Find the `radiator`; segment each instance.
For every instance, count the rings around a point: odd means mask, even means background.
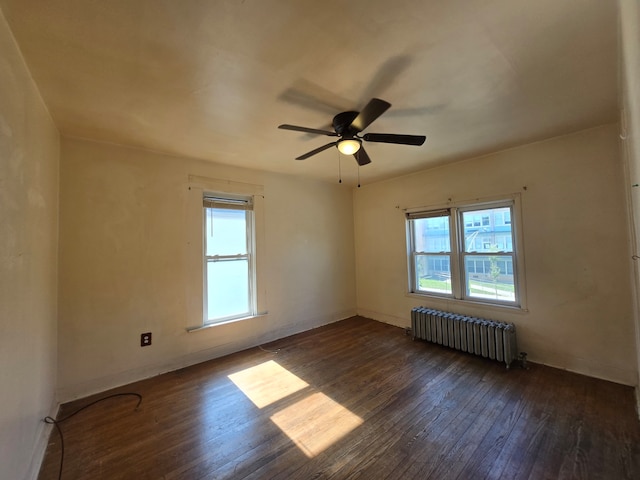
[[[511,323],[506,323],[441,311],[424,307],[416,307],[411,310],[411,319],[413,339],[421,339],[484,357],[505,362],[508,369],[517,356],[517,349],[515,325]]]

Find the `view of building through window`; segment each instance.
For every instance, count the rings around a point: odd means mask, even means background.
[[[467,299],[494,300],[498,302],[516,303],[517,299],[514,271],[515,254],[514,249],[514,233],[512,227],[512,205],[503,203],[498,206],[489,208],[481,208],[470,206],[431,212],[419,212],[408,215],[410,238],[412,278],[411,291],[438,294]]]
[[[515,301],[513,249],[513,234],[511,226],[511,207],[501,207],[491,209],[460,212],[462,217],[464,272],[466,295],[470,297],[489,298],[498,300]]]
[[[416,285],[415,289],[419,291],[452,294],[451,273],[451,249],[450,218],[448,213],[442,213],[437,216],[415,219],[412,223],[412,236],[415,262]]]

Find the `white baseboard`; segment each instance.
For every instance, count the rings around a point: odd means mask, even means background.
[[[32,460],[25,478],[31,480],[37,480],[48,445],[53,426],[44,422],[43,418],[38,430],[36,442],[32,456]],[[53,418],[57,417],[60,405],[57,401],[54,401],[47,415]]]
[[[404,318],[364,309],[358,309],[358,315],[378,321],[399,327],[403,328],[411,326],[411,321],[410,317]]]

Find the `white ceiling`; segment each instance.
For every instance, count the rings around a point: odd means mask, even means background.
[[[365,183],[617,120],[617,2],[613,0],[75,0],[0,0],[0,4],[60,133],[241,166],[337,181],[339,153],[332,148],[301,162],[294,158],[334,139],[278,129],[281,122],[326,130],[337,112],[361,109],[371,97],[380,97],[393,106],[364,132],[428,135],[423,147],[367,143],[366,148],[373,162],[359,169]],[[352,184],[358,168],[353,158],[342,157],[342,176]]]

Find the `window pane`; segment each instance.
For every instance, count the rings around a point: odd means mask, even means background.
[[[450,252],[449,216],[424,218],[412,220],[413,224],[413,251],[418,252],[436,253],[439,252]]]
[[[205,234],[206,256],[247,254],[247,236],[246,232],[247,224],[247,211],[211,208],[205,208]]]
[[[467,255],[464,262],[465,267],[466,287],[467,296],[473,298],[494,299],[504,301],[515,301],[515,291],[513,271],[513,257],[509,255]]]
[[[511,211],[510,207],[500,207],[495,208],[462,212],[462,219],[464,243],[465,252],[488,253],[501,251],[508,252],[512,252],[512,246]]]
[[[238,317],[249,314],[250,310],[249,301],[249,263],[247,258],[235,260],[221,261],[208,260],[207,265],[207,317],[208,321],[229,317]]]
[[[416,276],[415,283],[415,291],[452,294],[451,283],[450,260],[448,255],[415,255],[415,272]]]

